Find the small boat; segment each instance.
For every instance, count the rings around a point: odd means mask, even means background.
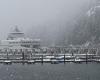
[[[36,62],[34,60],[30,60],[26,62],[29,64],[32,64]]]
[[[54,56],[46,56],[45,58],[49,59],[54,58],[56,57]]]
[[[44,62],[49,62],[51,60],[49,59],[43,59]]]
[[[51,64],[59,64],[59,60],[55,59],[51,59]]]
[[[60,56],[55,58],[58,60],[64,60],[64,56]]]
[[[95,61],[95,62],[100,63],[100,59],[96,60]]]
[[[83,61],[83,60],[79,58],[75,58],[74,62],[77,63],[82,63]]]
[[[13,63],[9,60],[5,60],[4,63],[5,64],[11,64]]]

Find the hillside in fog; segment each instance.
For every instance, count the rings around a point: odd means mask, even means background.
[[[75,27],[69,36],[69,41],[68,42],[72,44],[83,44],[87,42],[91,42],[95,44],[98,43],[96,44],[100,43],[100,2],[97,3],[93,6],[86,12],[84,16],[81,17],[83,18],[80,18],[77,22],[77,24],[75,24]]]
[[[50,1],[47,7],[47,5],[46,3],[43,7],[43,5],[41,5],[41,8],[43,8],[42,14],[40,13],[38,13],[39,17],[40,17],[39,22],[40,22],[42,23],[34,24],[34,21],[32,27],[30,28],[28,32],[28,36],[30,36],[32,38],[40,38],[44,46],[45,45],[66,45],[69,39],[67,38],[69,38],[69,34],[73,34],[73,32],[70,32],[76,27],[76,23],[78,23],[79,19],[83,18],[84,15],[92,5],[94,1],[95,0],[74,0],[76,1],[70,0],[61,0],[63,1],[57,0],[59,1]]]

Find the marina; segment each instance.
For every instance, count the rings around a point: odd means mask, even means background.
[[[14,26],[16,27],[12,30],[13,31],[9,33],[7,39],[5,40],[1,40],[0,43],[0,63],[7,64],[20,63],[25,64],[29,64],[42,63],[40,64],[49,63],[54,64],[65,63],[63,64],[70,62],[77,63],[81,63],[86,62],[84,63],[93,62],[100,63],[100,54],[99,56],[100,51],[99,47],[79,46],[72,46],[74,45],[66,46],[41,46],[41,40],[39,39],[33,39],[26,37],[24,33],[23,32],[19,30],[18,26]]]
[[[86,63],[90,62],[92,63],[96,62],[94,63],[100,63],[100,56],[95,54],[70,54],[72,53],[66,54],[68,53],[64,54],[59,54],[55,53],[57,54],[45,53],[46,54],[42,53],[41,54],[39,53],[35,53],[29,52],[25,53],[27,52],[21,52],[19,53],[15,52],[9,53],[11,52],[7,52],[0,54],[0,63],[4,63],[5,64],[6,63],[7,64],[11,63],[9,64],[16,63],[22,63],[31,64],[35,63],[33,64],[38,63],[42,63],[40,64],[47,63],[64,63],[64,64],[69,62],[78,63],[84,63],[82,62]]]
[[[0,0],[0,80],[100,80],[100,0]]]

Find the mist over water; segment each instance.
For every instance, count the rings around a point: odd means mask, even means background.
[[[0,0],[0,40],[8,38],[7,37],[10,30],[11,32],[16,25],[17,25],[22,32],[25,32],[26,36],[34,39],[38,38],[41,39],[42,45],[52,46],[53,45],[63,45],[63,46],[67,44],[68,37],[74,29],[78,23],[76,22],[80,21],[80,17],[82,20],[85,14],[86,15],[90,8],[95,5],[98,0]],[[82,53],[80,48],[78,51],[70,51],[70,47],[68,51],[64,49],[60,48],[56,49],[57,48],[52,49],[47,47],[46,52],[45,51],[45,47],[43,50],[40,46],[40,49],[30,48],[24,47],[23,48],[21,43],[25,43],[25,45],[29,45],[33,45],[34,41],[30,39],[25,39],[25,42],[22,38],[21,42],[15,40],[14,44],[15,43],[19,45],[19,42],[21,46],[11,45],[4,45],[5,49],[4,47],[5,52],[1,50],[1,54],[0,59],[1,57],[0,72],[0,80],[100,80],[100,64],[94,62],[100,62],[98,52],[99,54],[98,47],[96,50],[95,54],[93,54],[93,56],[90,54],[90,57],[88,60],[88,53],[92,53],[89,48],[87,54],[87,51],[86,51],[86,63],[79,64],[70,62],[71,63],[66,62],[65,64],[63,63],[55,64],[47,63],[43,63],[28,64],[24,63],[24,61],[30,63],[32,60],[32,63],[34,63],[36,59],[41,59],[41,62],[44,61],[48,60],[52,62],[52,58],[54,58],[54,62],[60,62],[63,58],[67,60],[66,54],[68,53],[68,54],[72,53],[72,55],[73,56],[68,55],[68,60],[70,60],[71,56],[72,58],[74,57],[74,62],[80,61],[81,63],[81,61],[80,57],[76,55],[76,53]],[[13,63],[13,58],[10,62],[10,56],[15,59],[21,60],[22,64],[20,63]],[[6,54],[6,58],[4,61],[4,65],[2,61],[3,58],[2,55],[5,56]],[[88,63],[87,61],[90,59],[91,61],[93,58],[94,63]],[[36,53],[37,54],[42,54],[43,52],[43,56],[41,55],[35,56]],[[60,55],[64,53],[64,57]],[[81,28],[80,32],[82,30],[84,26]],[[94,32],[94,27],[92,28],[93,32]],[[46,57],[44,53],[48,54]],[[76,38],[81,41],[84,39],[81,40],[78,38]],[[17,51],[20,49],[21,52]],[[81,26],[79,24],[78,28]],[[98,22],[100,21],[98,18]],[[98,29],[97,27],[97,30],[99,33]],[[76,52],[75,55],[74,54],[74,52]],[[58,55],[57,57],[57,53],[59,53]],[[16,57],[18,54],[18,58]],[[49,59],[49,57],[53,57]],[[95,57],[97,58],[95,61]],[[12,63],[11,65],[8,63]],[[14,52],[11,51],[14,50]],[[28,62],[26,61],[30,61],[30,62]],[[5,51],[7,50],[8,52]],[[47,53],[52,53],[50,54]],[[21,53],[21,58],[20,56]],[[84,54],[83,57],[84,59]]]
[[[96,1],[94,0],[28,0],[30,1],[24,0],[11,0],[9,1],[0,1],[0,29],[0,39],[5,39],[7,37],[7,33],[9,33],[10,29],[16,25],[18,25],[21,30],[27,34],[27,36],[31,37],[32,38],[40,38],[43,42],[51,44],[57,42],[61,41],[63,40],[63,36],[67,36],[69,31],[74,27],[73,24],[78,18],[79,17],[84,13],[86,12],[90,5]]]
[[[74,24],[77,23],[77,20],[84,15],[85,15],[88,10],[92,5],[93,2],[94,4],[94,0],[90,1],[92,0],[74,0],[76,1],[72,0],[65,0],[59,1],[61,0],[56,1],[56,0],[54,1],[50,0],[52,1],[43,2],[46,3],[42,6],[41,6],[43,10],[41,14],[41,12],[37,15],[42,16],[39,19],[38,24],[36,23],[31,26],[33,27],[30,27],[28,35],[32,37],[33,38],[39,38],[43,41],[41,42],[45,42],[43,44],[49,45],[56,44],[63,44],[64,38],[67,43],[67,36],[68,36],[70,31],[74,28]]]

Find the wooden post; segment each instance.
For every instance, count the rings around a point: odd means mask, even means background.
[[[42,55],[42,58],[41,59],[43,65],[43,53]]]
[[[9,59],[8,52],[6,50],[7,56],[7,61]]]
[[[24,54],[24,53],[21,48],[20,52],[22,53],[22,60],[24,60],[25,59]]]
[[[25,58],[24,51],[23,52],[21,48],[22,58],[23,61],[22,62],[23,66],[25,63],[24,62]]]
[[[87,55],[89,52],[89,48],[87,53],[86,51],[86,65],[88,62],[88,55]]]
[[[99,50],[97,47],[96,56],[98,56]],[[98,58],[95,59],[98,60]]]
[[[7,49],[5,51],[6,55],[7,53],[6,57],[7,61],[9,59]]]
[[[65,57],[65,53],[64,56],[64,65],[65,63],[65,59],[66,61]]]
[[[30,59],[32,59],[32,50],[30,53]]]
[[[25,59],[24,52],[22,52],[22,59],[24,60]]]

